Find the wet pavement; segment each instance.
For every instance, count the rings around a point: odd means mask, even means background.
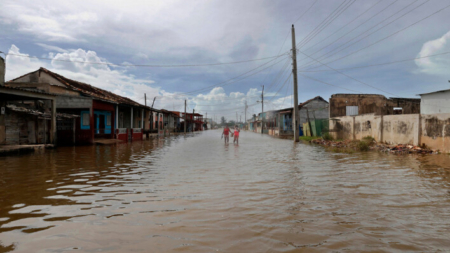
[[[0,252],[326,252],[450,252],[450,159],[448,155],[396,155],[373,152],[347,154],[330,152],[319,146],[301,144],[242,131],[239,145],[224,145],[220,138],[220,131],[214,130],[191,135],[108,146],[65,147],[33,154],[0,158]]]

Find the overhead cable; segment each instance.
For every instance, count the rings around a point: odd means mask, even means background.
[[[387,36],[382,38],[382,39],[375,41],[377,42],[372,43],[367,46],[355,51],[351,53],[331,61],[327,62],[327,64],[332,63],[352,55],[370,47],[393,36],[417,24],[429,18],[434,15],[435,15],[444,10],[450,7],[450,5],[448,5],[444,7],[419,20]],[[348,46],[348,47],[354,44],[354,43]],[[364,39],[365,37],[361,39],[361,40]],[[370,34],[366,36],[366,37],[370,35]],[[359,41],[356,42],[359,42],[360,40]]]
[[[282,54],[280,55],[262,58],[230,62],[216,63],[194,64],[119,64],[104,62],[91,62],[87,61],[69,60],[59,59],[55,58],[39,57],[31,56],[22,54],[8,53],[5,55],[10,55],[14,56],[31,58],[36,59],[56,61],[63,62],[82,63],[86,64],[101,65],[115,66],[126,67],[144,67],[165,68],[188,67],[196,67],[211,66],[224,65],[244,63],[248,62],[264,60],[278,58],[286,54]]]

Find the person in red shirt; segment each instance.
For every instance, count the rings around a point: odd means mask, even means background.
[[[234,138],[233,143],[234,143],[238,144],[239,134],[240,130],[238,126],[236,125],[235,124],[234,131]]]
[[[230,129],[227,124],[226,126],[225,124],[225,127],[222,134],[224,136],[225,144],[229,142],[229,137]]]

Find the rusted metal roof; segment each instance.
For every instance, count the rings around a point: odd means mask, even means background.
[[[126,97],[121,96],[113,93],[88,84],[70,79],[53,72],[45,68],[42,67],[38,70],[48,74],[69,87],[86,95],[103,100],[109,101],[115,103],[129,105],[139,107],[146,107]]]
[[[16,105],[8,105],[6,106],[9,110],[21,113],[24,113],[32,115],[50,119],[51,117],[51,113],[49,112],[42,112],[37,110],[29,109],[21,107],[17,107]],[[71,118],[76,118],[81,117],[78,115],[62,113],[57,113],[57,118],[68,118],[73,119]]]

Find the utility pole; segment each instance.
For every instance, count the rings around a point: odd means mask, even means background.
[[[297,73],[297,69],[296,52],[295,31],[294,25],[292,23],[292,29],[291,27],[292,35],[292,56],[293,74],[293,78],[294,88],[293,92],[294,98],[293,119],[292,124],[293,122],[294,138],[294,142],[299,142],[299,132],[298,123],[299,119],[298,102],[298,94]]]
[[[247,121],[246,114],[248,106],[247,105],[247,101],[245,101],[245,123]]]
[[[156,97],[155,96],[151,107],[153,108]]]
[[[186,134],[186,129],[187,122],[186,118],[187,120],[186,111],[186,101],[185,99],[185,103],[184,118],[184,134]]]
[[[145,106],[147,106],[147,104],[146,93],[144,93]]]
[[[263,116],[264,108],[264,84],[262,87],[262,96],[261,94],[262,100],[262,110],[261,117],[262,115],[261,126],[261,134],[263,134],[264,120],[264,114]]]
[[[206,120],[205,118],[206,125],[206,129],[208,127],[208,123],[207,112],[206,114]]]
[[[195,123],[194,118],[195,120],[194,115],[195,113],[195,109],[193,109],[192,122],[193,122],[192,131],[193,133],[195,129]]]

